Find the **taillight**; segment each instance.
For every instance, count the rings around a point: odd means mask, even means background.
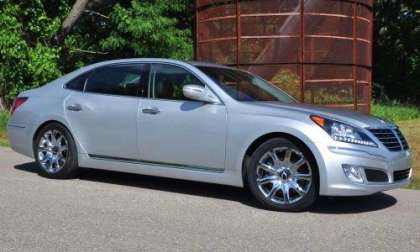
[[[14,101],[11,109],[11,113],[13,116],[13,114],[21,105],[25,103],[28,99],[27,97],[17,97]]]

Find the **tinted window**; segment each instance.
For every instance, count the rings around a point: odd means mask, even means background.
[[[83,74],[78,77],[77,77],[66,84],[66,88],[73,90],[79,91],[83,91],[86,80],[89,75],[89,73],[84,73],[86,74]]]
[[[184,97],[182,89],[186,85],[192,84],[197,85],[204,86],[195,76],[186,70],[182,68],[170,65],[160,64],[152,65],[151,74],[151,97],[157,99],[185,100],[190,100],[188,97]]]
[[[229,95],[233,98],[239,101],[278,101],[288,103],[294,103],[295,101],[293,98],[283,91],[257,76],[243,71],[228,68],[208,67],[197,67],[206,74],[224,90]]]
[[[90,76],[87,82],[85,90],[87,92],[92,92],[97,93],[117,95],[126,96],[136,96],[139,94],[139,90],[140,84],[145,81],[142,78],[142,73],[146,65],[136,64],[134,65],[128,65],[114,66],[104,67],[97,70]]]

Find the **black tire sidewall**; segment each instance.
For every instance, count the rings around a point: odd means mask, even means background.
[[[317,167],[308,151],[303,148],[297,144],[287,139],[283,138],[274,138],[265,142],[257,148],[255,152],[251,156],[250,160],[247,167],[246,166],[247,172],[247,182],[249,189],[256,199],[266,208],[270,210],[283,211],[301,211],[313,204],[317,197],[317,188],[318,172]],[[277,147],[290,147],[299,151],[302,152],[306,159],[310,162],[312,171],[312,183],[310,188],[308,192],[302,199],[295,203],[285,205],[277,204],[266,198],[258,188],[256,181],[256,168],[260,159],[267,151],[271,150]]]
[[[33,143],[33,147],[35,160],[38,166],[38,173],[42,176],[49,178],[58,179],[67,179],[72,178],[76,176],[78,171],[78,163],[77,150],[75,142],[71,134],[67,128],[62,125],[58,123],[50,123],[42,128],[38,133]],[[38,150],[38,145],[42,136],[49,130],[57,130],[61,132],[65,137],[67,141],[68,145],[68,156],[65,164],[63,168],[59,172],[55,173],[50,173],[44,170],[39,163]]]

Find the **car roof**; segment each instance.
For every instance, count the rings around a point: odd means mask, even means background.
[[[227,68],[231,68],[231,67],[214,63],[195,61],[184,61],[171,59],[161,58],[127,58],[123,59],[120,59],[110,60],[94,63],[96,64],[89,65],[93,67],[103,66],[111,64],[125,63],[146,62],[156,62],[169,63],[188,64],[197,67],[212,67]]]
[[[197,61],[187,61],[187,63],[196,67],[210,67],[227,68],[233,68],[225,65],[224,65],[213,63]]]

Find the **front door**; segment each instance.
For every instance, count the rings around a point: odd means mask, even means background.
[[[150,99],[145,107],[141,109],[142,116],[139,121],[139,141],[140,153],[144,161],[188,169],[199,169],[215,171],[223,171],[225,166],[225,143],[227,131],[226,110],[224,105],[207,104],[202,102],[193,101],[183,96],[182,90],[183,86],[189,84],[204,85],[195,75],[183,68],[168,64],[152,64],[150,69],[149,92]]]

